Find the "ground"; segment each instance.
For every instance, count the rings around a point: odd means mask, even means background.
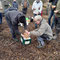
[[[12,40],[11,34],[8,26],[6,21],[4,17],[3,18],[3,22],[1,26],[0,24],[0,60],[60,60],[60,42],[58,42],[59,38],[56,40],[51,40],[50,42],[46,42],[46,46],[43,48],[39,49],[36,47],[38,44],[36,38],[37,37],[32,36],[31,39],[32,37],[32,41],[30,45],[26,45],[26,46],[21,44],[21,42],[16,42]],[[29,32],[30,31],[34,29],[34,24],[32,23],[31,22],[29,26],[28,27]],[[48,17],[46,14],[45,16],[46,12],[44,9],[43,14],[44,12],[43,16],[46,20]],[[29,16],[33,16],[32,13],[32,12],[29,8],[29,11],[27,15],[27,16],[31,15]],[[19,27],[19,29],[22,33],[23,32],[23,28],[21,27]]]

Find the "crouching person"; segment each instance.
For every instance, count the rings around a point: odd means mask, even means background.
[[[25,15],[21,12],[14,10],[10,11],[8,11],[5,13],[5,17],[9,27],[12,35],[12,38],[17,41],[18,41],[19,37],[20,39],[20,34],[21,34],[18,29],[18,24],[19,22],[23,23],[25,30],[27,27],[25,17]]]
[[[35,16],[33,21],[39,26],[38,28],[34,30],[29,32],[28,31],[24,31],[29,35],[33,35],[37,36],[37,40],[39,44],[37,47],[37,48],[41,48],[45,46],[45,44],[44,40],[46,40],[50,41],[52,39],[53,35],[52,30],[48,23],[47,23],[45,19],[43,19],[40,15],[36,15],[38,16]]]

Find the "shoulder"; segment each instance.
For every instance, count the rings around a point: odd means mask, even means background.
[[[35,4],[37,2],[35,1],[32,3]]]
[[[41,23],[44,24],[48,23],[47,22],[46,19],[43,19]]]
[[[40,1],[41,4],[44,4],[42,3],[44,2]]]

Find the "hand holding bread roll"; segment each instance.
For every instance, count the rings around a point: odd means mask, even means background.
[[[54,5],[52,5],[52,8],[56,8],[56,6]]]

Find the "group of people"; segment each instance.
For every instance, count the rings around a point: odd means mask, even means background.
[[[35,0],[33,3],[32,7],[33,15],[34,15],[32,21],[33,22],[35,22],[35,30],[29,32],[27,29],[26,18],[27,8],[28,10],[29,5],[29,1],[27,0],[22,0],[22,4],[23,8],[21,12],[19,11],[18,10],[18,4],[14,4],[16,3],[16,0],[14,0],[13,4],[12,2],[13,6],[8,8],[8,9],[5,10],[5,17],[11,32],[12,36],[12,38],[16,41],[18,41],[20,38],[21,34],[18,29],[18,25],[20,22],[23,23],[25,31],[25,33],[29,35],[29,36],[33,35],[37,36],[37,40],[39,44],[37,47],[37,48],[41,48],[45,46],[45,42],[43,41],[48,40],[48,41],[52,40],[53,36],[53,33],[51,27],[51,22],[50,21],[53,14],[56,28],[56,36],[58,34],[60,30],[59,31],[60,25],[60,20],[59,22],[60,16],[60,9],[59,4],[60,6],[60,0],[56,1],[58,0],[50,0],[48,1],[52,3],[52,5],[50,15],[48,19],[48,24],[47,21],[42,17],[43,11],[43,2],[40,0]]]
[[[16,0],[12,0],[14,1],[11,3],[7,1],[9,0],[2,0],[4,1],[1,0],[0,3],[0,24],[2,24],[2,18],[6,11],[6,9],[8,9],[9,8],[10,10],[10,7],[14,8],[18,10],[19,8],[19,4]],[[29,1],[27,0],[22,0],[21,5],[23,8],[22,7],[22,11],[25,15],[27,13],[27,9],[29,6]]]

